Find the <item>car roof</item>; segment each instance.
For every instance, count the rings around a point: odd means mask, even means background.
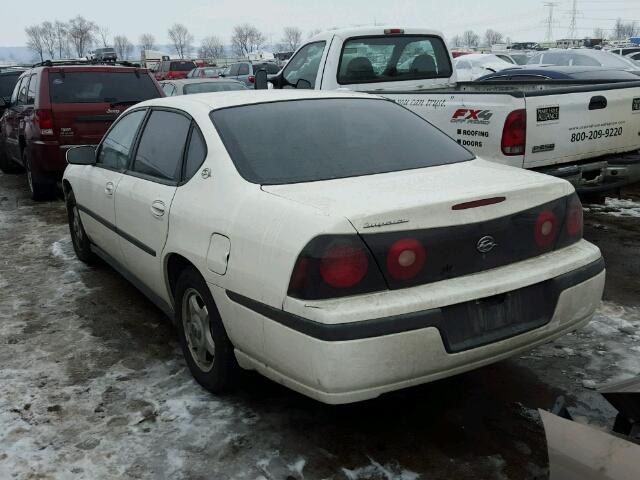
[[[158,98],[145,101],[135,105],[135,108],[155,106],[182,109],[189,112],[195,110],[207,114],[213,110],[253,104],[313,99],[349,98],[362,99],[379,99],[380,97],[364,93],[359,93],[347,91],[323,91],[288,89],[286,90],[243,90],[223,92],[203,93],[188,95]]]
[[[479,80],[489,79],[498,77],[514,75],[537,75],[546,76],[557,79],[571,79],[572,75],[593,72],[603,72],[603,79],[608,77],[607,73],[614,72],[622,72],[629,73],[632,77],[633,74],[622,69],[615,69],[603,67],[591,66],[565,66],[543,65],[536,65],[531,68],[526,66],[520,67],[515,67],[488,74],[478,79]]]

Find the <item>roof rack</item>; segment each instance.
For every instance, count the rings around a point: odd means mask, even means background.
[[[134,63],[126,61],[111,61],[113,62],[105,61],[88,60],[78,59],[76,60],[72,59],[64,59],[60,60],[46,60],[32,65],[32,68],[39,67],[48,67],[70,65],[94,65],[113,66],[117,66],[134,67],[141,68],[140,63]]]

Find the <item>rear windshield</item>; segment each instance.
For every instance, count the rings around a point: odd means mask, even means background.
[[[190,94],[212,92],[226,91],[241,90],[245,90],[246,88],[243,84],[227,82],[204,82],[202,83],[188,84],[184,86],[184,94]]]
[[[191,62],[183,61],[179,61],[177,62],[171,62],[170,65],[170,71],[190,71],[196,67],[195,63]]]
[[[160,96],[155,84],[148,74],[142,73],[138,76],[133,72],[73,72],[55,73],[49,73],[50,94],[51,102],[55,104],[64,103],[105,103],[128,102],[139,102]]]
[[[283,184],[315,181],[375,174],[428,167],[471,160],[473,155],[426,121],[402,107],[387,100],[342,98],[288,101],[241,106],[213,111],[211,117],[238,171],[247,181],[258,184]]]
[[[338,82],[342,84],[368,83],[437,78],[449,78],[453,72],[448,52],[443,42],[438,36],[400,35],[398,36],[360,37],[347,40],[344,44],[339,65]]]
[[[0,75],[0,97],[10,97],[17,82],[22,72],[14,72],[16,73],[6,74]]]

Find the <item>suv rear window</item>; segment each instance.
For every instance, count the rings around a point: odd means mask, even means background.
[[[195,68],[196,68],[196,66],[194,62],[184,61],[172,61],[170,64],[170,71],[190,71]]]
[[[444,43],[439,37],[415,35],[394,35],[392,36],[358,37],[347,40],[343,45],[338,72],[338,83],[343,84],[371,83],[436,78],[449,78],[453,72],[448,52]]]
[[[422,168],[471,160],[475,156],[442,132],[417,115],[389,100],[342,98],[287,101],[240,106],[213,111],[210,115],[232,160],[241,176],[253,184],[283,184],[316,181],[359,176]]]
[[[133,72],[88,72],[53,72],[49,74],[50,96],[51,102],[55,104],[66,103],[101,103],[138,102],[158,97],[159,93],[153,81],[148,74],[142,73],[138,76]]]

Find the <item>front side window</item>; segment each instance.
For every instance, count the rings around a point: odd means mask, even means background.
[[[390,36],[361,37],[348,40],[344,43],[338,71],[338,84],[350,84],[397,81],[436,78],[447,78],[451,76],[452,70],[448,52],[444,43],[439,37],[411,35],[394,35]]]
[[[164,83],[162,86],[164,92],[166,96],[172,96],[174,95],[176,90],[174,85],[170,83]]]
[[[132,169],[133,171],[167,181],[176,181],[180,179],[183,151],[190,125],[190,120],[185,116],[178,113],[160,110],[153,110],[142,133]]]
[[[249,64],[247,64],[243,63],[242,65],[241,63],[238,69],[238,75],[249,75],[250,70],[249,69]]]
[[[98,154],[96,164],[111,169],[122,170],[127,167],[130,152],[132,145],[140,124],[146,114],[146,110],[139,110],[130,113],[120,118],[114,125],[105,138],[101,146]]]
[[[29,81],[30,77],[25,77],[21,83],[20,88],[18,93],[17,104],[19,105],[23,105],[27,104],[28,88]]]
[[[230,67],[228,75],[229,74],[231,76],[238,76],[239,64],[234,64]]]
[[[471,160],[475,157],[467,150],[422,118],[393,102],[380,99],[363,99],[343,98],[288,101],[240,106],[213,111],[210,116],[233,162],[241,176],[251,183],[262,184],[284,184],[335,179],[422,168]]]
[[[289,86],[296,87],[299,81],[303,80],[310,83],[310,88],[314,88],[326,42],[322,41],[308,44],[301,48],[296,54],[288,63],[283,72],[283,76]]]
[[[29,77],[23,77],[22,79],[17,82],[13,90],[11,97],[11,104],[16,104],[21,87],[22,83],[26,82],[28,78]]]

